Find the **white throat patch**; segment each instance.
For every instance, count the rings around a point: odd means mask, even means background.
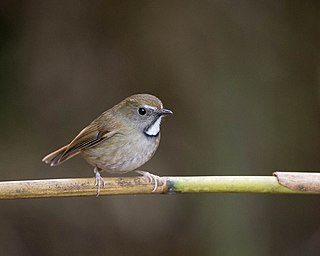
[[[145,132],[147,135],[152,136],[156,136],[160,131],[160,127],[162,116],[160,116]]]

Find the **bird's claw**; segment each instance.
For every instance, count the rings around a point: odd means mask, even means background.
[[[97,186],[97,193],[96,197],[98,197],[100,193],[101,187],[101,182],[104,189],[105,185],[105,182],[102,177],[100,173],[98,168],[96,167],[94,168],[95,178],[95,186]]]
[[[160,176],[156,175],[153,174],[146,171],[142,171],[138,170],[136,172],[144,176],[149,182],[150,183],[154,183],[154,187],[152,191],[153,192],[155,192],[157,189],[159,184],[161,187],[163,184],[163,182]]]

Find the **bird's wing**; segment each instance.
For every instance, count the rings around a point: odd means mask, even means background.
[[[117,131],[102,131],[98,126],[96,123],[92,123],[81,131],[71,142],[68,146],[66,150],[66,153],[70,151],[70,152],[80,150],[82,149],[91,147],[99,143],[104,140],[104,139],[109,138],[114,135]]]
[[[85,128],[67,145],[61,148],[50,154],[43,159],[44,162],[49,164],[52,166],[58,165],[72,157],[80,153],[81,149],[89,148],[98,144],[104,140],[111,137],[117,133],[117,130],[111,129],[105,129],[105,126],[103,129],[100,127],[98,122],[93,122]]]
[[[81,131],[71,142],[67,147],[64,153],[61,158],[62,162],[66,156],[67,159],[69,154],[73,155],[76,152],[83,150],[81,149],[89,148],[96,145],[106,139],[112,137],[115,133],[116,135],[117,131],[102,130],[96,122],[93,122],[88,126]]]

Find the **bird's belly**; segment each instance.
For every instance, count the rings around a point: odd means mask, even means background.
[[[129,140],[126,136],[116,135],[102,142],[94,147],[87,149],[82,151],[81,154],[86,161],[92,165],[96,166],[102,170],[112,173],[124,173],[135,170],[148,161],[154,154],[159,144],[160,138],[160,134],[156,137],[148,137],[143,134],[140,136],[136,136]]]

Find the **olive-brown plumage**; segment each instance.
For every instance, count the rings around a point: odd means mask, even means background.
[[[100,170],[115,173],[124,173],[135,170],[149,160],[155,152],[160,142],[160,127],[161,121],[164,115],[173,114],[170,110],[164,109],[162,103],[157,97],[147,94],[136,94],[125,99],[118,104],[103,113],[86,127],[67,145],[55,151],[43,158],[44,162],[53,166],[59,165],[74,156],[79,154],[89,163],[95,167],[96,178],[96,182],[98,186],[98,194],[100,190],[100,182],[103,181],[99,173]],[[154,175],[146,173],[140,171],[139,173],[145,174],[150,178],[155,179]]]

